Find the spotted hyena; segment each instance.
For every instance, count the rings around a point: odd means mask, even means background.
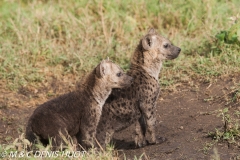
[[[68,93],[44,103],[37,108],[33,113],[28,122],[26,130],[26,137],[30,142],[35,143],[37,142],[37,138],[39,138],[40,142],[46,145],[49,143],[49,138],[53,139],[53,146],[57,147],[64,142],[62,138],[63,136],[67,137],[69,136],[73,138],[77,139],[78,143],[87,148],[94,144],[96,129],[98,123],[102,112],[102,107],[113,88],[120,88],[128,86],[132,83],[132,77],[125,74],[121,68],[115,64],[108,60],[103,60],[98,66],[81,81],[75,91]]]
[[[111,139],[114,132],[121,130],[129,126],[134,123],[136,123],[136,131],[135,142],[136,146],[140,147],[146,145],[146,139],[149,143],[153,144],[157,143],[157,139],[155,133],[155,112],[156,102],[159,96],[160,89],[158,81],[158,78],[163,61],[169,59],[175,59],[179,54],[181,50],[180,48],[173,45],[169,40],[158,34],[156,32],[154,29],[150,29],[148,33],[141,39],[131,59],[130,70],[126,73],[134,78],[134,82],[128,87],[121,89],[114,89],[106,101],[102,111],[102,115],[99,122],[97,130],[97,138],[101,145],[105,146],[104,145],[110,142]]]

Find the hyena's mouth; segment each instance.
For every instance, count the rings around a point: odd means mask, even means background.
[[[179,53],[170,55],[167,56],[167,59],[171,60],[177,58],[180,52]]]
[[[167,59],[171,59],[169,60],[177,58],[181,51],[181,48],[177,47],[175,47],[174,52],[173,50],[172,54],[168,55],[167,58]]]
[[[133,80],[131,80],[121,83],[120,87],[121,86],[122,87],[126,87],[130,86],[133,82]]]

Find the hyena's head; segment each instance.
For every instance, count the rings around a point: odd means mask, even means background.
[[[157,32],[153,29],[150,29],[148,33],[141,39],[139,44],[132,58],[132,63],[143,65],[147,65],[143,63],[145,63],[150,64],[160,62],[163,60],[169,59],[173,59],[177,58],[181,50],[179,47],[175,46],[166,38],[156,33]]]
[[[104,82],[108,87],[113,88],[121,88],[125,87],[130,86],[133,81],[133,78],[125,73],[124,72],[120,67],[111,61],[109,60],[103,60],[96,68],[96,73],[97,77],[104,81]]]

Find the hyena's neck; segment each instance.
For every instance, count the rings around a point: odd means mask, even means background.
[[[154,63],[148,66],[143,66],[143,68],[149,75],[153,77],[154,77],[157,81],[160,73],[160,71],[162,67],[162,62],[158,62],[160,63]]]
[[[158,59],[152,59],[152,57],[146,57],[146,54],[144,57],[143,49],[141,43],[139,43],[139,44],[135,50],[135,51],[131,59],[131,63],[130,70],[136,70],[140,72],[144,72],[152,77],[154,77],[157,81],[162,65],[162,61]]]
[[[133,63],[132,61],[130,68],[130,72],[137,72],[147,74],[154,78],[154,79],[158,80],[158,79],[160,72],[160,71],[162,67],[162,63],[161,61],[157,63],[154,63],[146,65],[142,64],[140,65],[136,63]]]
[[[97,77],[94,73],[95,72],[92,72],[86,76],[77,87],[77,89],[81,92],[85,92],[87,96],[86,98],[89,100],[91,100],[95,101],[102,107],[105,102],[107,98],[110,94],[112,89],[105,83],[103,83],[107,81]]]
[[[98,79],[94,85],[94,87],[92,89],[92,93],[94,98],[101,107],[103,106],[106,100],[110,94],[112,90],[111,88],[106,85],[103,81],[104,80]]]

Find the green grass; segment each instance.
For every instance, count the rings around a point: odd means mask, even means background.
[[[214,140],[213,141],[205,145],[204,149],[203,150],[206,154],[216,143],[220,143],[225,142],[228,144],[228,147],[234,147],[238,148],[240,147],[239,143],[240,137],[240,123],[239,119],[240,115],[240,112],[238,111],[233,112],[232,110],[230,113],[229,108],[225,108],[220,110],[218,116],[222,118],[223,125],[219,128],[215,128],[215,131],[211,132],[208,133],[208,137],[210,137]]]
[[[240,119],[240,113],[238,109],[236,108],[239,106],[240,102],[240,83],[238,82],[234,82],[234,85],[229,88],[229,89],[224,95],[220,96],[219,95],[215,96],[211,96],[208,98],[204,99],[204,101],[213,103],[217,103],[221,105],[222,106],[218,109],[212,112],[211,114],[216,114],[216,116],[221,118],[222,124],[222,125],[217,127],[217,128],[212,129],[215,131],[210,131],[207,135],[207,137],[213,138],[211,142],[206,142],[202,150],[205,154],[209,153],[210,148],[211,150],[212,148],[215,153],[216,148],[215,148],[217,143],[227,143],[228,147],[234,147],[238,148],[240,147],[239,143],[240,137],[240,122],[239,117]]]
[[[73,76],[80,77],[94,67],[103,59],[108,57],[126,70],[129,68],[129,60],[139,40],[147,31],[151,27],[157,28],[158,32],[168,38],[176,45],[182,48],[182,52],[176,60],[165,62],[161,75],[161,83],[163,87],[171,86],[179,82],[188,82],[192,79],[207,81],[211,81],[214,77],[226,76],[240,72],[240,18],[233,22],[228,19],[231,17],[239,17],[240,0],[234,0],[229,1],[223,0],[216,0],[206,1],[200,0],[170,1],[163,0],[159,1],[155,0],[148,1],[142,0],[132,0],[112,1],[104,0],[100,1],[92,0],[83,0],[79,1],[71,0],[67,1],[47,0],[24,0],[14,1],[6,0],[0,2],[0,82],[4,89],[9,89],[17,92],[20,87],[33,86],[37,88],[47,83],[49,77],[56,77],[60,80],[67,76]]]
[[[39,84],[45,80],[49,76],[70,74],[81,75],[93,68],[101,59],[108,57],[121,65],[124,69],[128,69],[129,65],[129,60],[139,40],[146,32],[151,27],[155,27],[159,33],[169,38],[173,43],[182,48],[182,52],[179,58],[166,64],[161,75],[166,78],[162,79],[165,86],[167,81],[180,80],[183,75],[188,77],[201,76],[205,78],[238,72],[240,67],[239,44],[239,26],[236,30],[238,43],[234,44],[228,44],[223,42],[219,43],[220,38],[215,36],[222,32],[229,32],[232,25],[228,18],[232,16],[237,16],[240,5],[240,1],[234,0],[231,2],[213,0],[204,2],[200,0],[192,1],[146,1],[142,0],[138,1],[104,1],[100,2],[96,1],[34,1],[27,0],[23,1],[0,1],[0,25],[1,29],[0,34],[0,78],[5,82],[7,87],[13,90],[17,90],[20,86],[24,86],[32,84]]]

